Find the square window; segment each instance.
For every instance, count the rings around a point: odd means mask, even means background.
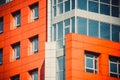
[[[31,53],[37,53],[38,51],[38,36],[36,36],[31,38],[30,39],[30,49]]]
[[[98,73],[98,53],[91,52],[85,51],[85,71],[87,72],[94,73]]]
[[[109,56],[109,62],[110,70],[109,68],[110,72],[110,76],[113,77],[120,78],[120,58],[119,57]]]
[[[38,19],[39,17],[39,12],[38,3],[34,3],[36,4],[30,5],[31,14],[30,12],[31,20],[32,21],[34,21]]]
[[[0,33],[4,32],[3,31],[3,17],[1,17],[0,20]]]
[[[21,23],[20,15],[20,11],[15,11],[17,12],[12,13],[13,19],[13,23],[14,29],[19,27]]]
[[[33,70],[29,72],[30,76],[30,80],[38,80],[38,70]]]
[[[3,49],[0,49],[0,65],[2,65],[3,55]]]
[[[20,43],[17,43],[12,45],[13,52],[12,56],[13,60],[17,60],[20,59]]]
[[[10,80],[20,80],[20,76],[18,75],[11,77]]]

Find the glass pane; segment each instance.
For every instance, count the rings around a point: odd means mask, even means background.
[[[2,49],[0,49],[0,64],[2,64]]]
[[[35,12],[35,16],[33,17],[38,18],[38,6],[37,6],[34,8]]]
[[[112,40],[115,41],[119,42],[120,40],[119,41],[120,37],[120,26],[112,25]]]
[[[117,17],[119,17],[119,7],[116,7],[112,6],[112,16]]]
[[[56,5],[56,0],[54,0],[54,5]]]
[[[60,2],[63,2],[63,0],[58,0],[58,4]]]
[[[60,74],[58,76],[58,80],[65,80],[65,75],[64,71],[61,71],[57,74]]]
[[[77,0],[77,8],[79,9],[86,10],[87,8],[87,0]]]
[[[36,71],[34,74],[34,80],[38,80],[38,73]]]
[[[75,17],[72,17],[72,32],[75,33]]]
[[[16,46],[17,51],[16,56],[18,59],[20,56],[20,46],[18,46],[20,45]]]
[[[70,0],[69,0],[65,2],[65,12],[70,11]]]
[[[0,5],[4,4],[5,2],[6,4],[6,0],[0,0]]]
[[[58,62],[58,71],[64,70],[65,68],[65,61],[64,56],[59,57],[57,58]]]
[[[20,14],[19,14],[16,16],[17,20],[17,26],[20,25]]]
[[[61,39],[63,39],[63,22],[59,22],[58,25],[58,40]]]
[[[110,37],[110,24],[104,23],[101,22],[100,25],[100,37],[104,39],[108,39],[109,41]]]
[[[98,13],[98,3],[97,2],[89,1],[89,5],[88,9],[89,7],[89,11]]]
[[[53,33],[54,37],[53,35],[54,39],[53,37],[54,41],[56,41],[56,24],[54,24],[53,27]]]
[[[63,4],[61,2],[58,6],[58,14],[62,14],[63,12]]]
[[[92,58],[96,55],[91,54],[93,53],[85,52],[86,53],[86,57],[88,57]]]
[[[86,61],[86,67],[89,68],[93,68],[93,59],[91,59],[87,58]]]
[[[33,50],[38,51],[38,38],[35,38],[34,41],[34,45],[35,43],[34,47],[35,49]]]
[[[53,7],[54,11],[54,16],[56,16],[56,6]]]
[[[70,27],[66,28],[65,29],[65,34],[71,33],[70,32]]]
[[[110,72],[118,73],[117,72],[117,64],[111,63],[110,64]]]
[[[112,5],[114,5],[119,6],[120,4],[120,0],[112,0]]]
[[[94,70],[88,69],[86,69],[86,72],[94,73]]]
[[[70,25],[70,19],[66,19],[68,20],[65,20],[65,27]]]
[[[72,9],[75,9],[75,0],[72,0]]]
[[[110,0],[100,0],[100,2],[102,2],[110,4]]]
[[[99,34],[98,27],[98,21],[89,20],[89,35],[91,36],[98,37],[98,32]]]
[[[120,61],[118,67],[119,65],[118,70],[119,68],[118,72],[119,70],[119,76],[120,74]]]
[[[110,6],[109,5],[101,4],[100,5],[100,12],[101,14],[110,15]]]
[[[1,18],[0,23],[0,34],[3,30],[3,20]]]
[[[77,21],[77,33],[82,34],[87,34],[87,20],[84,18],[79,18],[78,16]]]

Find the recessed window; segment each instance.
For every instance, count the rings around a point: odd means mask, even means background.
[[[85,51],[85,70],[86,72],[95,73],[95,74],[98,73],[98,54],[93,52]]]
[[[20,76],[18,75],[11,77],[10,80],[20,80]]]
[[[120,78],[120,58],[118,57],[116,57],[110,56],[109,59],[110,72],[110,76],[113,77]]]
[[[13,0],[0,0],[0,5],[2,5],[11,1]]]
[[[13,60],[17,60],[20,59],[20,43],[16,43],[12,45],[13,52],[12,56]]]
[[[36,36],[31,38],[30,39],[30,52],[33,53],[37,53],[38,51],[38,36]]]
[[[15,11],[17,12],[12,13],[13,19],[13,25],[14,29],[19,27],[21,23],[20,11]]]
[[[0,49],[0,65],[2,65],[3,57],[3,49]]]
[[[30,5],[31,15],[30,13],[31,21],[37,20],[39,17],[39,12],[38,3],[34,3],[36,4]]]
[[[1,17],[0,20],[0,33],[4,32],[3,31],[3,17]]]
[[[38,80],[38,70],[33,70],[29,72],[30,76],[30,80]]]

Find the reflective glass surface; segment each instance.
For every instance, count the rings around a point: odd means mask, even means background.
[[[75,17],[72,17],[72,32],[75,33]]]
[[[75,0],[72,0],[72,9],[75,9]]]
[[[97,2],[89,1],[89,5],[88,9],[89,7],[89,11],[98,13],[98,3]]]
[[[63,22],[59,22],[58,25],[58,40],[61,39],[63,39]]]
[[[101,22],[100,25],[100,36],[101,38],[110,40],[110,24],[104,23]]]
[[[120,6],[120,0],[112,0],[112,5]]]
[[[69,0],[65,2],[65,12],[70,11],[70,0]]]
[[[110,1],[111,0],[100,0],[100,2],[108,3],[109,5]]]
[[[110,15],[110,6],[109,5],[101,4],[100,5],[100,12],[101,14]]]
[[[89,27],[89,35],[91,36],[98,37],[98,32],[99,34],[98,27],[98,21],[90,20],[89,21],[89,25],[88,23]]]
[[[86,67],[91,68],[93,68],[93,59],[87,58],[86,61]]]
[[[86,10],[87,8],[87,0],[77,0],[77,8],[80,9]]]
[[[59,4],[58,5],[58,13],[61,14],[63,13],[63,4],[61,3]]]
[[[87,34],[87,20],[85,18],[81,18],[77,17],[77,33],[83,34]]]
[[[116,7],[112,6],[112,16],[117,17],[119,17],[119,10],[120,8],[118,7]]]
[[[110,63],[110,72],[114,72],[117,73],[117,64],[113,63]]]

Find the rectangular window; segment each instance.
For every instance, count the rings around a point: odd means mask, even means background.
[[[91,52],[87,51],[85,51],[85,70],[86,72],[95,73],[95,74],[98,73],[98,53]]]
[[[21,10],[17,11],[13,13],[12,12],[13,20],[13,24],[14,28],[18,28],[19,27],[21,23],[20,11]]]
[[[70,10],[70,0],[66,0],[68,1],[65,1],[65,12],[71,11]]]
[[[11,77],[10,80],[20,80],[20,76],[18,75]]]
[[[110,72],[110,76],[113,77],[120,78],[120,58],[118,57],[109,56],[109,60]]]
[[[87,10],[87,0],[77,0],[77,7],[78,9]]]
[[[93,12],[98,13],[98,8],[99,10],[98,6],[98,2],[89,1],[89,8],[88,6],[89,11]]]
[[[58,79],[56,80],[65,80],[65,57],[63,56],[61,56],[57,58],[57,77]]]
[[[11,1],[13,0],[0,0],[0,5],[2,5]]]
[[[100,13],[106,15],[110,15],[110,5],[102,4],[100,4]]]
[[[38,36],[33,36],[35,37],[30,38],[30,47],[31,53],[37,53],[38,51]]]
[[[88,35],[87,34],[87,19],[83,18],[77,17],[77,33],[82,34]]]
[[[65,34],[71,33],[70,32],[70,19],[66,19],[68,20],[65,20]]]
[[[3,57],[3,49],[0,49],[0,65],[2,65]]]
[[[1,17],[0,20],[0,33],[4,32],[3,31],[3,17]]]
[[[38,80],[38,70],[33,70],[29,72],[30,76],[30,80]]]
[[[17,60],[20,59],[20,43],[19,42],[12,45],[13,53],[13,57],[12,55],[13,59],[13,60]]]
[[[38,19],[39,17],[39,12],[38,3],[34,3],[36,4],[30,5],[31,15],[30,13],[31,17],[31,21],[34,21]]]

